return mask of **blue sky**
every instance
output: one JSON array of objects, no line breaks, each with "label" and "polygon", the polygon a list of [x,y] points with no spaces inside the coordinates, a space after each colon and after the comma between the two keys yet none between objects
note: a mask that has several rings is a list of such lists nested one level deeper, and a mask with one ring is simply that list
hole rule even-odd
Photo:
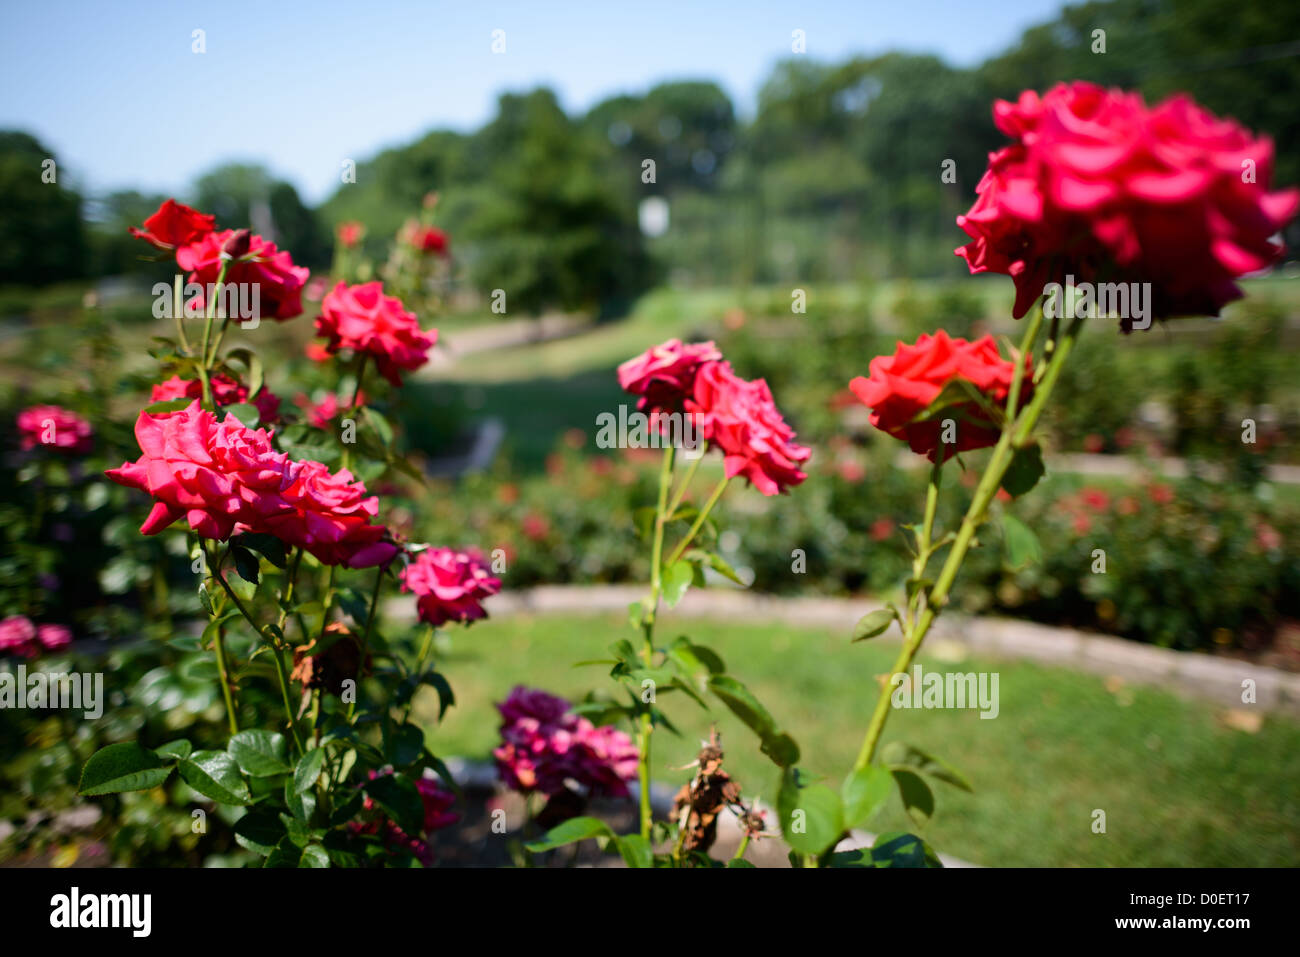
[{"label": "blue sky", "polygon": [[[182,193],[197,175],[228,159],[263,162],[315,203],[334,191],[343,159],[363,160],[384,147],[405,143],[433,127],[470,130],[491,117],[498,93],[549,84],[569,110],[584,110],[612,93],[640,92],[665,79],[713,79],[748,113],[767,70],[790,51],[792,30],[805,31],[808,56],[825,61],[895,49],[935,53],[958,65],[971,65],[1011,44],[1024,28],[1053,17],[1061,0],[1016,0],[982,4],[949,0],[682,3],[605,0],[598,2],[447,3],[388,0],[314,0],[307,2],[96,0],[11,3],[0,16],[0,127],[31,131],[59,157],[63,171],[93,193],[124,187]],[[505,30],[506,53],[492,53],[492,31]],[[205,30],[206,53],[193,53],[192,31]]]}]

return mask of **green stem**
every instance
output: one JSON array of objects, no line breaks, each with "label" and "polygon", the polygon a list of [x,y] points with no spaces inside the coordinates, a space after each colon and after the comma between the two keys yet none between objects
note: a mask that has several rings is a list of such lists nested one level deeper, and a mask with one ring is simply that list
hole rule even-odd
[{"label": "green stem", "polygon": [[[664,452],[660,473],[651,561],[651,590],[648,607],[642,612],[643,644],[642,655],[646,668],[652,665],[654,650],[653,635],[655,618],[662,587],[661,563],[668,497],[675,460],[675,448],[670,445]],[[653,721],[649,708],[644,708],[639,716],[638,747],[639,817],[641,836],[649,841],[652,825],[652,811],[650,789],[650,758]]]},{"label": "green stem", "polygon": [[368,652],[369,641],[377,608],[377,603],[384,573],[384,566],[379,566],[372,591],[366,623],[363,631],[358,669],[357,688],[358,693],[349,706],[348,716],[350,721],[354,715],[359,695],[360,685]]},{"label": "green stem", "polygon": [[209,374],[210,365],[209,356],[209,343],[216,311],[216,305],[220,298],[230,260],[223,258],[212,294],[209,298],[205,312],[205,325],[202,340],[198,370],[203,389],[203,406],[209,411],[215,412],[215,408]]},{"label": "green stem", "polygon": [[[933,622],[943,607],[967,552],[1010,463],[1017,443],[1025,441],[1034,428],[1080,329],[1081,321],[1077,318],[1057,346],[1032,401],[1017,416],[1016,411],[1023,377],[1024,357],[1030,353],[1042,323],[1042,311],[1037,309],[1031,313],[1031,320],[1016,359],[1017,371],[1009,391],[1006,421],[1000,438],[987,465],[939,575],[926,597],[926,606],[904,636],[903,647],[890,672],[890,676],[906,672]],[[872,760],[890,710],[891,690],[888,685],[881,690],[857,759],[854,766],[854,771],[864,769]]]},{"label": "green stem", "polygon": [[678,545],[668,559],[666,565],[671,566],[680,558],[701,528],[728,485],[730,480],[724,476],[713,491],[685,536]]},{"label": "green stem", "polygon": [[[234,706],[229,673],[225,653],[222,626],[218,625],[214,638],[214,649],[227,716],[229,729],[232,735],[238,733],[238,725],[236,712]],[[204,555],[205,562],[210,570],[214,567],[211,553],[204,540],[200,538],[199,543]],[[215,610],[213,615],[214,621],[217,616]]]},{"label": "green stem", "polygon": [[704,457],[702,453],[690,465],[667,509],[667,514],[669,518],[675,514],[683,499]]}]

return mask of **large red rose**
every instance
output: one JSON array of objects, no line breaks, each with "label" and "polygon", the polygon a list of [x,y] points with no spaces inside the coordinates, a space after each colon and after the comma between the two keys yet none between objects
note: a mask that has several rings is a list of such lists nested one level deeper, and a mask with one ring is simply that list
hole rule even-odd
[{"label": "large red rose", "polygon": [[676,413],[683,411],[685,400],[693,394],[696,375],[702,364],[721,360],[722,356],[712,341],[698,344],[685,345],[678,339],[671,339],[618,366],[619,383],[624,390],[640,397],[636,407],[643,412],[650,413],[657,411]]},{"label": "large red rose", "polygon": [[416,315],[405,310],[399,298],[384,295],[379,281],[350,286],[341,281],[324,299],[316,324],[317,333],[328,338],[326,349],[332,353],[347,349],[372,356],[379,372],[394,386],[401,385],[401,371],[413,371],[428,361],[428,352],[436,342],[436,329],[426,334],[420,329]]},{"label": "large red rose", "polygon": [[[912,450],[935,461],[941,447],[944,461],[957,452],[990,446],[996,443],[1001,432],[974,398],[947,405],[923,421],[916,420],[952,381],[965,380],[997,407],[1005,405],[1015,370],[1014,363],[1001,357],[991,334],[973,342],[949,336],[941,329],[933,337],[923,333],[913,346],[899,342],[893,356],[879,356],[870,361],[870,377],[855,377],[849,387],[862,403],[872,408],[871,424],[892,436],[907,441]],[[1020,400],[1022,405],[1032,393],[1030,361],[1027,356]],[[955,442],[943,443],[943,421],[947,418],[955,421]]]},{"label": "large red rose", "polygon": [[[276,245],[255,234],[248,237],[248,248],[243,257],[230,262],[224,283],[258,288],[260,317],[281,320],[291,319],[302,313],[302,292],[310,273],[306,267],[295,266],[289,253],[277,249]],[[217,281],[222,262],[223,247],[233,239],[237,239],[235,229],[207,234],[177,250],[177,264],[189,273],[188,282],[201,284],[205,291]],[[206,300],[196,297],[195,303],[200,304]]]},{"label": "large red rose", "polygon": [[977,187],[978,199],[958,223],[973,239],[958,251],[973,273],[989,271],[1010,275],[1016,283],[1015,317],[1023,317],[1050,282],[1150,282],[1155,319],[1191,314],[1218,314],[1223,305],[1241,296],[1234,279],[1275,262],[1283,249],[1270,238],[1300,209],[1300,190],[1270,191],[1274,148],[1268,137],[1256,137],[1233,121],[1216,117],[1182,94],[1149,109],[1139,95],[1079,82],[1057,85],[1044,96],[1025,90],[1016,102],[997,101],[994,122],[1014,143],[991,155],[989,167]]},{"label": "large red rose", "polygon": [[378,512],[378,498],[368,495],[363,483],[355,480],[347,469],[334,474],[321,462],[306,460],[288,462],[279,496],[288,508],[266,516],[259,528],[309,552],[327,565],[342,564],[353,569],[387,564],[399,550],[389,539],[385,526],[369,524]]},{"label": "large red rose", "polygon": [[158,210],[143,222],[143,229],[129,226],[128,230],[132,236],[142,239],[161,249],[172,250],[200,240],[215,229],[215,216],[201,213],[172,199],[167,199]]},{"label": "large red rose", "polygon": [[105,472],[114,482],[149,493],[156,501],[140,532],[155,535],[183,516],[201,537],[224,540],[235,532],[257,527],[263,518],[286,509],[280,493],[288,455],[274,451],[268,431],[249,429],[228,413],[221,422],[196,401],[186,409],[158,416],[141,411],[134,430],[143,455],[136,461]]},{"label": "large red rose", "polygon": [[764,380],[747,381],[736,376],[726,361],[701,364],[695,377],[692,395],[685,402],[685,411],[694,415],[700,437],[723,452],[725,473],[728,478],[743,476],[764,495],[775,495],[807,478],[800,466],[811,457],[811,449],[794,443],[795,433],[783,419]]}]

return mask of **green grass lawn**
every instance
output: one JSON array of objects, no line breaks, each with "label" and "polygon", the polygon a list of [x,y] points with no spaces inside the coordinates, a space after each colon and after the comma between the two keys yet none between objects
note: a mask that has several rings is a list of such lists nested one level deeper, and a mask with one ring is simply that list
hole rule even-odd
[{"label": "green grass lawn", "polygon": [[[975,711],[897,711],[891,718],[884,740],[901,739],[942,756],[966,773],[976,789],[972,795],[938,784],[936,816],[923,833],[938,850],[987,866],[1295,866],[1300,860],[1300,725],[1270,714],[1256,735],[1224,727],[1207,704],[1136,686],[1114,695],[1101,678],[1026,663],[977,661],[946,663],[922,656],[921,663],[936,670],[995,671],[1000,675],[1000,715],[983,721]],[[888,671],[897,647],[886,643],[849,644],[847,636],[822,629],[674,621],[670,612],[661,620],[660,641],[685,633],[720,652],[733,675],[746,682],[801,745],[804,767],[837,785],[856,754],[876,692],[875,675]],[[516,617],[459,630],[442,662],[459,700],[428,738],[436,754],[487,757],[496,740],[497,715],[493,707],[516,683],[539,687],[576,699],[590,689],[614,689],[602,667],[573,668],[572,661],[603,656],[608,643],[631,634],[625,621],[606,617]],[[675,694],[659,701],[684,737],[658,732],[652,767],[656,780],[680,784],[691,772],[673,770],[691,760],[712,719],[717,719],[730,766],[748,793],[774,803],[777,771],[759,751],[753,735],[720,705],[712,716]],[[911,828],[896,800],[868,828]],[[1092,833],[1093,809],[1106,811],[1106,834]],[[432,700],[422,698],[420,711],[430,724]]]}]

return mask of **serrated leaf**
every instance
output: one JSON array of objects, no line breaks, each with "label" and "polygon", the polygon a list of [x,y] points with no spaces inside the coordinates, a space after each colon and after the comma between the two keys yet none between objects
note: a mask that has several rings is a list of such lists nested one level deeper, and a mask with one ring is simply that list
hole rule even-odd
[{"label": "serrated leaf", "polygon": [[919,748],[899,741],[892,741],[881,752],[881,762],[891,768],[911,770],[944,782],[971,793],[973,789],[968,779],[954,767],[941,759]]},{"label": "serrated leaf", "polygon": [[1003,512],[1002,523],[1005,549],[1004,560],[1008,568],[1015,570],[1042,562],[1042,550],[1037,536],[1027,525],[1009,513]]},{"label": "serrated leaf", "polygon": [[648,840],[639,834],[630,834],[617,837],[616,842],[620,854],[629,868],[652,868],[654,864],[654,856],[652,848]]},{"label": "serrated leaf", "polygon": [[710,690],[739,718],[760,737],[762,751],[780,767],[790,767],[798,761],[800,754],[798,746],[790,736],[778,728],[773,717],[749,690],[737,680],[727,675],[713,675],[709,681]]},{"label": "serrated leaf", "polygon": [[259,729],[241,731],[230,739],[227,749],[242,771],[251,777],[267,777],[289,773],[293,770],[288,761],[287,741],[282,734]]},{"label": "serrated leaf", "polygon": [[247,784],[239,773],[239,769],[233,757],[225,751],[204,750],[195,752],[188,758],[178,762],[178,771],[187,784],[202,795],[221,804],[242,805],[248,804],[251,799]]},{"label": "serrated leaf", "polygon": [[173,766],[170,759],[165,759],[131,741],[108,745],[91,756],[82,771],[78,793],[84,796],[92,796],[129,791],[148,790],[161,784],[169,775]]},{"label": "serrated leaf", "polygon": [[222,407],[220,412],[232,415],[245,426],[250,429],[257,429],[260,420],[258,408],[250,403],[237,403]]},{"label": "serrated leaf", "polygon": [[798,785],[799,778],[794,769],[786,768],[778,798],[778,809],[782,834],[787,844],[802,854],[820,854],[829,850],[845,831],[840,795],[824,784]]},{"label": "serrated leaf", "polygon": [[255,809],[250,811],[234,823],[233,829],[236,842],[246,849],[265,857],[269,855],[286,835],[284,824],[276,814],[268,810]]}]

